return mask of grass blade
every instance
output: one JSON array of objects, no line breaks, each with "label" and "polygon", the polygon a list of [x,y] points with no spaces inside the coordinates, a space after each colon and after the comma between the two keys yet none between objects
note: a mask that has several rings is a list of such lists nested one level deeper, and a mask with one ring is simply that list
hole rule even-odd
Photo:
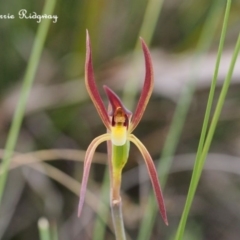
[{"label": "grass blade", "polygon": [[[158,171],[162,188],[165,186],[170,168],[172,163],[173,156],[177,146],[183,127],[193,95],[195,90],[195,83],[197,76],[199,63],[201,62],[203,54],[208,50],[212,41],[215,32],[211,29],[215,29],[219,21],[218,16],[221,16],[220,12],[222,11],[222,4],[219,4],[219,0],[215,0],[213,4],[211,10],[207,19],[206,20],[202,34],[197,47],[195,61],[196,62],[192,74],[190,83],[185,87],[178,102],[170,128],[165,144],[163,148],[162,155],[158,167]],[[157,209],[153,193],[148,198],[147,206],[145,211],[146,213],[141,225],[138,237],[138,240],[142,240],[149,239],[152,231],[157,213]]]},{"label": "grass blade", "polygon": [[[27,101],[28,97],[34,78],[40,58],[49,27],[50,25],[51,19],[44,19],[40,24],[38,29],[29,61],[24,78],[19,100],[10,129],[7,140],[5,148],[6,150],[4,154],[1,166],[3,173],[0,178],[0,204],[2,199],[2,198],[7,178],[8,174],[8,170],[10,165],[11,159],[17,140],[22,121],[24,114]],[[43,10],[43,14],[52,15],[56,2],[56,0],[46,0]]]},{"label": "grass blade", "polygon": [[183,237],[184,232],[186,223],[188,216],[192,203],[196,190],[198,184],[203,168],[207,154],[209,150],[219,117],[226,97],[231,80],[234,68],[240,49],[240,36],[239,34],[238,39],[234,51],[228,72],[227,76],[224,82],[217,104],[209,130],[202,152],[199,152],[199,154],[196,158],[195,168],[194,168],[187,198],[186,202],[181,219],[175,239],[176,240],[181,240]]},{"label": "grass blade", "polygon": [[[164,0],[149,0],[146,9],[141,27],[139,31],[139,36],[140,36],[144,39],[145,43],[149,46],[151,42],[155,28],[156,28],[157,21],[159,17],[162,7]],[[127,105],[129,109],[133,109],[136,95],[137,95],[136,86],[138,83],[133,79],[137,79],[133,76],[131,76],[131,81],[127,81],[124,88],[123,97],[123,102],[127,103]],[[140,43],[139,39],[137,39],[134,50],[132,58],[134,60],[137,55]]]},{"label": "grass blade", "polygon": [[[98,215],[95,221],[94,225],[93,236],[93,240],[105,239],[105,232],[106,226],[103,222],[107,222],[109,214],[109,208],[101,208],[99,207]],[[101,193],[100,194],[100,198],[102,202],[106,203],[107,206],[109,206],[109,191],[110,187],[109,182],[110,181],[109,176],[107,169],[105,169],[104,178],[102,185]],[[101,220],[104,219],[104,221]]]}]

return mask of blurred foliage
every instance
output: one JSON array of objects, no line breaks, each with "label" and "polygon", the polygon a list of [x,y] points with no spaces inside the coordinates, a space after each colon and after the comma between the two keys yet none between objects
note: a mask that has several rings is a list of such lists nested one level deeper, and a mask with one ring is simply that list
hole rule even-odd
[{"label": "blurred foliage", "polygon": [[[129,58],[135,46],[147,4],[146,0],[119,1],[101,0],[72,0],[68,1],[58,0],[55,13],[58,17],[57,23],[52,23],[45,46],[20,134],[16,151],[26,153],[43,149],[72,149],[85,150],[92,138],[106,131],[86,93],[84,86],[85,30],[89,30],[92,42],[93,58],[97,82],[100,87],[105,80],[113,78],[115,73],[124,71],[125,64],[131,64]],[[240,128],[239,94],[240,82],[236,81],[230,90],[216,134],[211,151],[222,155],[218,163],[215,156],[209,156],[209,171],[205,172],[201,181],[191,214],[186,239],[196,240],[203,239],[236,240],[240,237],[239,174],[236,169],[219,170],[218,166],[230,165],[231,160],[240,170],[240,164],[232,160],[233,156],[239,158]],[[10,175],[4,201],[0,213],[0,239],[30,240],[38,238],[37,222],[40,217],[47,216],[53,226],[57,222],[60,239],[90,239],[96,213],[85,203],[85,219],[78,219],[76,210],[78,199],[69,189],[48,177],[29,168],[25,167],[14,171]],[[0,112],[0,143],[3,149],[15,108],[19,91],[38,25],[34,19],[18,19],[18,10],[25,9],[30,13],[35,12],[41,14],[44,1],[10,0],[0,2],[0,14],[14,14],[16,19],[0,19]],[[175,233],[187,192],[194,156],[190,155],[196,151],[208,93],[208,85],[197,88],[179,144],[172,172],[165,193],[170,225],[168,228],[163,227],[161,220],[157,219],[151,239],[169,239]],[[158,50],[164,51],[167,57],[160,60],[165,61],[169,55],[184,61],[186,55],[192,56],[203,26],[211,1],[206,0],[194,1],[184,1],[171,0],[165,1],[154,34],[152,44],[159,58]],[[152,156],[157,159],[160,153],[169,128],[177,100],[155,91],[141,124],[136,133],[149,150]],[[139,154],[133,146],[123,179],[123,191],[124,217],[127,230],[132,239],[136,239],[139,223],[143,217],[139,208],[144,206],[149,187],[146,179],[138,174],[137,167],[140,161]],[[234,0],[232,6],[225,49],[232,49],[240,28],[240,1]],[[64,157],[58,156],[51,165],[65,172],[74,179],[81,180],[82,164],[69,161]],[[88,188],[98,197],[104,170],[104,164],[94,164]],[[218,43],[221,26],[219,24],[210,52],[215,53]],[[109,223],[105,239],[114,239]],[[178,158],[182,153],[192,157],[185,157],[180,165]],[[100,145],[98,152],[106,153],[106,145]],[[174,71],[168,61],[165,67],[170,72]],[[114,80],[111,85],[119,85]],[[155,78],[164,80],[160,75]],[[135,171],[129,176],[129,171]],[[118,88],[119,94],[123,90]],[[105,155],[101,158],[105,162]],[[210,85],[211,74],[208,80]],[[135,68],[140,71],[142,67]],[[45,169],[41,164],[39,168]]]}]

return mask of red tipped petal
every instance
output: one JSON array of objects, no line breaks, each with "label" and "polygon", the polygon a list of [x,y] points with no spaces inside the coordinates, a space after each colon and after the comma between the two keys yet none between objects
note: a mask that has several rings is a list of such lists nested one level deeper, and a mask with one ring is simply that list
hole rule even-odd
[{"label": "red tipped petal", "polygon": [[163,219],[166,225],[168,225],[168,223],[165,205],[164,202],[163,196],[158,178],[157,172],[155,166],[151,157],[149,153],[145,147],[140,141],[138,138],[136,138],[132,133],[129,140],[131,141],[137,146],[141,153],[145,161],[149,173],[153,188],[154,188],[155,195],[157,199],[158,206]]},{"label": "red tipped petal", "polygon": [[145,66],[146,70],[145,77],[144,85],[142,89],[141,95],[139,100],[135,111],[133,115],[130,128],[130,132],[132,132],[136,127],[140,121],[142,117],[150,97],[152,93],[154,77],[153,74],[153,70],[151,58],[150,53],[147,46],[143,40],[142,38],[141,41],[142,47],[144,54],[145,62]]},{"label": "red tipped petal", "polygon": [[85,82],[87,90],[96,108],[98,113],[107,129],[110,129],[110,121],[105,107],[98,91],[96,85],[94,77],[94,73],[92,64],[91,47],[89,35],[87,30],[86,35],[86,52],[85,71]]},{"label": "red tipped petal", "polygon": [[126,108],[125,107],[120,99],[115,92],[110,89],[110,88],[105,85],[103,87],[106,93],[108,98],[111,105],[112,112],[114,112],[118,107],[119,109],[119,107],[123,109],[126,115],[129,117],[132,115],[131,111],[130,111]]},{"label": "red tipped petal", "polygon": [[106,133],[94,139],[89,146],[86,152],[84,163],[84,169],[81,186],[80,193],[80,198],[78,208],[78,217],[80,217],[82,210],[83,205],[85,197],[86,190],[89,173],[92,161],[93,155],[98,145],[103,142],[106,141],[110,140],[110,134]]}]

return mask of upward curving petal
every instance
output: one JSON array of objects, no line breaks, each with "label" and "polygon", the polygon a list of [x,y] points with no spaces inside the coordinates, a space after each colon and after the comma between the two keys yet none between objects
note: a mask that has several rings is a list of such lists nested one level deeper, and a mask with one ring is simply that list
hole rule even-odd
[{"label": "upward curving petal", "polygon": [[129,138],[130,142],[131,141],[137,146],[141,153],[145,161],[150,177],[154,190],[160,212],[164,221],[167,226],[168,224],[167,216],[166,211],[163,196],[160,185],[158,179],[158,177],[156,169],[152,159],[149,153],[145,147],[140,141],[139,139],[132,134],[131,134]]},{"label": "upward curving petal", "polygon": [[105,107],[98,91],[96,85],[94,77],[93,66],[92,64],[91,47],[89,35],[87,30],[86,32],[86,52],[85,71],[85,84],[88,92],[97,110],[97,111],[101,118],[106,128],[110,130],[110,121]]},{"label": "upward curving petal", "polygon": [[142,47],[144,54],[145,62],[145,66],[146,70],[145,77],[144,85],[142,89],[141,95],[139,100],[135,111],[133,115],[130,128],[130,132],[132,132],[136,127],[140,121],[142,117],[150,97],[152,93],[153,87],[153,82],[154,80],[152,63],[150,53],[147,46],[143,40],[144,39],[140,38],[141,40]]},{"label": "upward curving petal", "polygon": [[78,217],[80,217],[82,210],[83,205],[86,191],[87,183],[90,169],[92,161],[93,155],[98,145],[103,142],[106,141],[110,140],[110,134],[108,133],[104,133],[106,134],[101,135],[93,140],[89,146],[86,152],[84,163],[84,169],[81,186],[80,193],[80,198],[78,208]]}]

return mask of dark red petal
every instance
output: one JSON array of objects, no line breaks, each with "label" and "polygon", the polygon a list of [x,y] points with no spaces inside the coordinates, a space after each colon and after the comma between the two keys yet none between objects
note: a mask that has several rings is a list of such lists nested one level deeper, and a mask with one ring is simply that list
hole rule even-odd
[{"label": "dark red petal", "polygon": [[162,192],[161,189],[160,184],[158,180],[158,175],[153,161],[149,153],[145,147],[138,138],[137,138],[132,134],[131,133],[129,140],[131,141],[137,146],[141,153],[144,159],[146,164],[155,194],[160,212],[164,221],[167,226],[168,224],[167,215]]},{"label": "dark red petal", "polygon": [[110,129],[110,122],[109,117],[107,113],[106,109],[101,98],[97,88],[96,85],[94,77],[94,73],[92,64],[91,47],[88,31],[86,31],[86,52],[85,71],[85,84],[88,92],[97,110],[97,111],[101,118],[107,129]]},{"label": "dark red petal", "polygon": [[139,100],[135,111],[132,117],[131,125],[130,126],[130,132],[132,132],[136,127],[140,121],[143,115],[148,102],[151,95],[152,94],[154,77],[153,74],[153,70],[151,58],[150,53],[147,46],[143,40],[142,38],[141,41],[142,47],[144,54],[145,62],[145,66],[146,70],[145,77],[144,85],[142,89],[141,95]]}]

